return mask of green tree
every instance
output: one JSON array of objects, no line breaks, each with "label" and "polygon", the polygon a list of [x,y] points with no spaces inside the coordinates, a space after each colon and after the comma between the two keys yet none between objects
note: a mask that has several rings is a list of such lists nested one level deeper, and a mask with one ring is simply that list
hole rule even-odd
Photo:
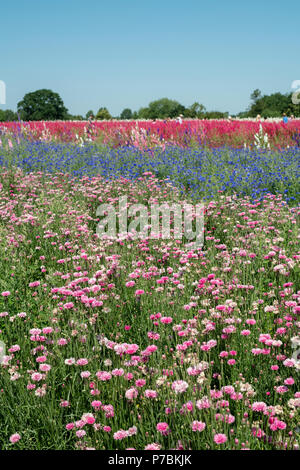
[{"label": "green tree", "polygon": [[68,111],[65,107],[63,102],[59,94],[47,89],[43,89],[33,92],[27,93],[24,97],[17,105],[18,112],[20,113],[21,119],[28,121],[37,120],[63,120],[67,118]]},{"label": "green tree", "polygon": [[121,112],[120,117],[120,119],[132,119],[133,114],[131,109],[130,108],[126,108]]},{"label": "green tree", "polygon": [[181,114],[185,113],[185,107],[175,100],[171,100],[167,98],[163,98],[149,103],[149,115],[150,119],[164,119],[168,117],[171,118],[175,118]]},{"label": "green tree", "polygon": [[197,102],[195,102],[189,107],[185,109],[184,116],[188,118],[199,118],[204,117],[204,112],[205,114],[206,109],[204,105]]},{"label": "green tree", "polygon": [[185,112],[185,107],[177,101],[166,98],[161,99],[150,102],[147,108],[141,108],[138,114],[139,118],[152,119],[164,119],[169,117],[174,118]]},{"label": "green tree", "polygon": [[83,120],[83,116],[79,115],[74,115],[68,114],[67,117],[67,119],[72,120],[76,120],[80,121]]},{"label": "green tree", "polygon": [[212,111],[206,111],[203,117],[207,119],[224,119],[228,118],[229,114],[228,112]]},{"label": "green tree", "polygon": [[98,111],[96,117],[96,119],[101,120],[109,120],[113,118],[106,107],[100,107]]},{"label": "green tree", "polygon": [[261,96],[261,91],[259,89],[255,89],[251,95],[250,96],[251,100],[255,103],[258,99],[260,99],[262,95]]},{"label": "green tree", "polygon": [[137,118],[142,119],[150,119],[149,110],[149,108],[145,107],[144,108],[140,108],[137,114],[138,114]]},{"label": "green tree", "polygon": [[260,114],[263,118],[274,117],[281,117],[284,113],[288,115],[293,114],[298,117],[300,109],[299,105],[294,105],[292,101],[292,93],[283,94],[279,92],[274,93],[269,95],[261,95],[261,93],[258,94],[254,93],[258,90],[255,90],[251,95],[252,104],[250,106],[247,112],[247,117],[255,117]]},{"label": "green tree", "polygon": [[86,119],[89,119],[90,117],[93,118],[94,116],[94,112],[91,110],[89,110],[86,114]]},{"label": "green tree", "polygon": [[17,113],[13,112],[14,111],[7,109],[9,110],[0,110],[0,122],[4,122],[15,121],[18,119]]}]

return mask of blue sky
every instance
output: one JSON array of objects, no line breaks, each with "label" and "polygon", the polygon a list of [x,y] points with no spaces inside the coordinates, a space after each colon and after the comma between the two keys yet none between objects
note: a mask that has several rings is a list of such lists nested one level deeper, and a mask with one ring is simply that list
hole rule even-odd
[{"label": "blue sky", "polygon": [[71,114],[85,114],[90,108],[95,112],[102,106],[106,106],[115,117],[127,106],[135,110],[158,98],[165,97],[178,100],[186,106],[196,101],[202,103],[210,110],[228,111],[233,114],[248,107],[250,93],[257,87],[265,93],[290,91],[292,81],[300,78],[300,0],[291,1],[265,0],[240,1],[195,0],[152,0],[147,2],[132,0],[114,0],[110,2],[99,0],[80,1],[76,0],[16,0],[0,3],[0,80],[5,81],[7,89],[6,105],[0,108],[15,109],[25,93],[42,88],[49,88],[59,93]]}]

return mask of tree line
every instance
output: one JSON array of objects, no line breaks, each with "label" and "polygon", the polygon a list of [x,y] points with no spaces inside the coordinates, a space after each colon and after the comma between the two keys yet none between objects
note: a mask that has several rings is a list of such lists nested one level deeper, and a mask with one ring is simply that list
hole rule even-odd
[{"label": "tree line", "polygon": [[[85,116],[77,115],[71,115],[65,106],[62,99],[59,94],[47,89],[42,89],[34,92],[28,93],[23,98],[17,105],[17,112],[10,110],[0,110],[0,121],[14,121],[20,119],[26,121],[53,120],[77,120],[92,119],[103,120],[118,119],[122,120],[131,119],[173,119],[178,117],[196,119],[220,119],[229,117],[229,112],[213,111],[207,111],[204,105],[197,102],[188,107],[186,107],[175,100],[163,98],[150,102],[148,106],[140,108],[138,111],[133,111],[129,108],[125,108],[118,116],[112,116],[106,107],[100,107],[96,113],[91,110],[88,111]],[[271,117],[280,117],[284,115],[291,116],[300,117],[300,103],[300,99],[296,100],[299,104],[294,104],[292,98],[292,93],[283,94],[279,92],[268,95],[263,95],[259,89],[255,89],[250,97],[251,101],[249,107],[244,111],[232,116],[241,118],[254,117],[258,115],[264,118]]]}]

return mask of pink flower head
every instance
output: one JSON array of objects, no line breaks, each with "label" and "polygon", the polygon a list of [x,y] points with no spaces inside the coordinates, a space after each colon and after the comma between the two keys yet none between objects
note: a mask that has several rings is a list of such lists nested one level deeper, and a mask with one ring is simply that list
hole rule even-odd
[{"label": "pink flower head", "polygon": [[21,438],[20,434],[16,433],[14,434],[12,434],[9,439],[12,444],[14,444],[18,442]]},{"label": "pink flower head", "polygon": [[221,434],[221,433],[219,434],[215,434],[214,437],[214,442],[217,444],[222,444],[226,442],[227,440],[227,438],[225,434]]},{"label": "pink flower head", "polygon": [[197,432],[197,431],[200,432],[204,430],[206,426],[207,425],[203,422],[199,421],[193,421],[191,425],[192,429],[192,431]]},{"label": "pink flower head", "polygon": [[125,392],[125,397],[130,400],[132,400],[138,396],[138,391],[133,387],[132,387]]},{"label": "pink flower head", "polygon": [[117,440],[121,440],[127,437],[128,437],[128,431],[120,430],[116,432],[115,432],[113,436],[114,439]]},{"label": "pink flower head", "polygon": [[174,381],[172,384],[172,389],[174,390],[176,394],[180,393],[184,393],[187,389],[188,387],[188,383],[182,380],[177,380],[179,381]]},{"label": "pink flower head", "polygon": [[145,446],[145,450],[160,450],[161,448],[160,444],[156,443],[153,443],[149,444]]},{"label": "pink flower head", "polygon": [[156,427],[157,431],[161,433],[163,435],[167,435],[170,431],[169,425],[165,422],[162,422],[158,423]]}]

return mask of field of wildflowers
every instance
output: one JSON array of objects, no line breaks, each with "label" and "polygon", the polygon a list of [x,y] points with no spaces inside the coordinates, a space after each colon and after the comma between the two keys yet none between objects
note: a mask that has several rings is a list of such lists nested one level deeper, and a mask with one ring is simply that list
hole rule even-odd
[{"label": "field of wildflowers", "polygon": [[[299,185],[299,145],[278,149],[227,146],[181,145],[171,140],[164,146],[107,145],[103,142],[55,142],[51,139],[26,139],[15,133],[1,137],[0,158],[0,349],[0,449],[135,449],[139,450],[200,449],[298,449],[300,444],[300,380]],[[205,240],[202,249],[188,249],[184,240],[146,237],[136,239],[131,233],[114,238],[100,238],[96,231],[98,220],[96,213],[99,204],[108,203],[116,207],[123,194],[130,204],[205,201]]]},{"label": "field of wildflowers", "polygon": [[112,147],[118,147],[126,145],[136,146],[140,149],[159,147],[164,148],[169,144],[183,147],[200,146],[219,147],[224,145],[238,148],[253,146],[254,136],[259,132],[260,126],[267,135],[272,148],[283,148],[300,144],[300,119],[294,119],[286,123],[279,119],[274,119],[257,121],[249,119],[245,120],[232,119],[222,120],[196,120],[184,120],[180,123],[176,120],[132,121],[121,121],[117,120],[105,121],[82,121],[14,122],[0,123],[0,133],[10,136],[18,136],[33,140],[65,142],[75,142],[79,144],[91,140],[103,143]]}]

